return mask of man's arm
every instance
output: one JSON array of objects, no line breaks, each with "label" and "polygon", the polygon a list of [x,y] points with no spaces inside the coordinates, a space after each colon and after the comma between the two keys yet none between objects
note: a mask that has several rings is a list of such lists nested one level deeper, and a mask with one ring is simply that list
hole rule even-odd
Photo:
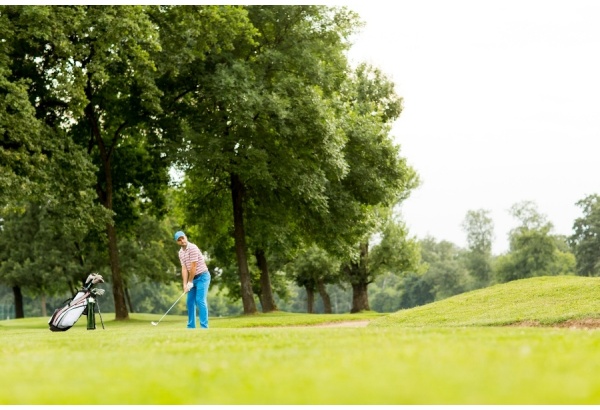
[{"label": "man's arm", "polygon": [[186,292],[188,291],[187,287],[188,277],[188,272],[185,266],[186,265],[182,265],[182,270],[181,274],[183,283],[183,288],[184,292]]},{"label": "man's arm", "polygon": [[197,263],[196,261],[192,261],[191,263],[191,267],[188,279],[189,282],[192,282],[197,268]]}]

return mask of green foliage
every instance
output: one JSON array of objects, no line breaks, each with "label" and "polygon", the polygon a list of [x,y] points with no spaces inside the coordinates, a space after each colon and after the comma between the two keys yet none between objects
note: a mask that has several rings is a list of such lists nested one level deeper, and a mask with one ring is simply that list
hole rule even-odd
[{"label": "green foliage", "polygon": [[87,255],[85,242],[88,230],[93,229],[95,221],[92,216],[74,215],[78,218],[73,222],[70,211],[75,209],[68,206],[53,206],[49,204],[27,203],[21,207],[10,209],[5,208],[4,218],[0,235],[0,258],[3,262],[0,266],[0,281],[5,284],[27,288],[29,292],[35,295],[52,295],[77,288],[95,267],[86,260]]},{"label": "green foliage", "polygon": [[[215,240],[215,256],[224,268],[223,281],[230,277],[231,255],[237,255],[244,286],[238,289],[245,292],[245,279],[251,274],[245,262],[246,255],[262,250],[271,258],[286,259],[296,251],[300,239],[316,229],[313,214],[327,213],[327,197],[323,194],[330,179],[337,179],[344,175],[346,165],[341,154],[344,140],[336,126],[334,112],[330,98],[345,69],[345,39],[351,23],[341,18],[343,13],[325,13],[322,6],[251,6],[245,8],[250,27],[234,39],[235,47],[206,55],[204,60],[190,68],[181,79],[177,103],[183,147],[177,155],[194,184],[185,184],[187,217],[188,225],[199,225],[212,219],[223,223],[210,234]],[[240,195],[241,201],[232,207],[232,192]],[[235,230],[239,231],[234,244],[228,239]],[[242,215],[234,227],[232,214]],[[236,253],[231,252],[231,245],[236,246]]]},{"label": "green foliage", "polygon": [[432,285],[424,279],[422,275],[412,273],[403,278],[401,286],[402,292],[398,307],[401,309],[406,309],[426,304],[434,301],[435,297]]},{"label": "green foliage", "polygon": [[326,284],[334,284],[341,281],[340,270],[340,261],[317,246],[313,245],[298,255],[296,259],[285,267],[288,276],[299,286],[314,290],[316,289],[319,282]]},{"label": "green foliage", "polygon": [[69,109],[69,104],[76,104],[78,97],[66,94],[72,85],[68,65],[73,62],[55,61],[52,51],[64,47],[63,18],[75,19],[72,13],[52,15],[52,8],[35,6],[0,6],[0,202],[0,207],[14,201],[62,202],[66,212],[72,212],[76,209],[80,212],[78,216],[85,218],[85,214],[102,214],[91,207],[90,202],[94,194],[90,188],[94,170],[84,152],[75,145],[66,131],[73,118],[73,111]]},{"label": "green foliage", "polygon": [[411,168],[400,154],[400,147],[394,143],[390,135],[391,125],[401,113],[401,98],[395,92],[393,82],[375,68],[362,64],[349,74],[341,90],[339,111],[340,125],[347,139],[343,151],[348,167],[347,174],[338,181],[332,181],[328,191],[329,201],[329,212],[326,219],[319,224],[318,238],[322,238],[323,244],[331,252],[336,252],[347,257],[356,259],[358,255],[357,243],[363,241],[377,230],[381,221],[382,208],[393,207],[406,198],[419,182],[416,172]]},{"label": "green foliage", "polygon": [[398,288],[402,291],[401,308],[409,308],[444,299],[454,295],[473,289],[473,277],[469,274],[467,252],[447,241],[437,242],[433,237],[428,237],[419,241],[423,266],[422,272],[409,275],[404,279]]},{"label": "green foliage", "polygon": [[148,215],[143,215],[140,219],[130,237],[120,239],[119,248],[123,261],[121,266],[125,276],[131,275],[157,282],[170,282],[174,278],[179,280],[180,264],[178,257],[178,247],[172,239],[173,232],[168,220],[160,221]]},{"label": "green foliage", "polygon": [[468,211],[462,226],[467,234],[467,241],[470,252],[465,255],[467,262],[467,266],[471,275],[475,280],[474,286],[478,288],[488,286],[493,278],[492,265],[492,242],[494,238],[493,229],[494,229],[493,222],[489,215],[489,211],[485,210],[479,210],[475,211]]},{"label": "green foliage", "polygon": [[[380,276],[370,285],[368,291],[371,310],[378,312],[394,312],[400,309],[403,295],[399,288],[406,277],[402,278],[391,273],[388,273]],[[410,274],[406,276],[412,276]]]},{"label": "green foliage", "polygon": [[[39,122],[35,118],[35,111],[27,99],[26,82],[22,80],[15,83],[7,79],[8,71],[3,65],[5,56],[0,50],[0,181],[0,205],[4,205],[10,200],[26,194],[31,195],[34,187],[33,182],[44,168],[42,166],[47,159],[42,152],[42,145],[35,144],[41,135]],[[0,33],[0,38],[5,39],[4,35]],[[0,22],[0,27],[7,23]]]},{"label": "green foliage", "polygon": [[600,196],[596,194],[587,196],[587,197],[577,202],[577,204],[582,210],[583,215],[575,220],[573,227],[573,235],[569,237],[569,242],[576,257],[576,264],[577,274],[583,276],[600,276]]},{"label": "green foliage", "polygon": [[550,234],[553,227],[551,223],[547,221],[545,216],[539,213],[535,204],[529,200],[515,205],[511,208],[511,214],[522,223],[510,232],[510,252],[498,258],[496,262],[496,277],[499,282],[507,282],[513,280],[553,274],[558,274],[551,268],[557,265],[558,250],[557,242]]},{"label": "green foliage", "polygon": [[389,215],[383,223],[380,242],[373,246],[370,252],[369,258],[370,272],[373,278],[380,275],[391,273],[400,276],[408,272],[422,272],[424,267],[421,264],[421,256],[419,244],[414,238],[409,237],[408,230],[405,223],[401,220],[399,216]]},{"label": "green foliage", "polygon": [[404,258],[407,266],[387,267],[393,269],[407,269],[416,257],[415,247],[403,237],[407,235],[402,226],[388,228],[389,239],[385,241],[383,246],[390,246],[386,241],[403,244],[392,252],[375,254],[375,271],[369,265],[369,244],[366,238],[375,232],[386,217],[382,209],[390,208],[404,200],[418,184],[417,174],[400,155],[400,147],[394,144],[389,134],[392,122],[401,114],[401,98],[395,94],[393,83],[378,70],[362,63],[348,78],[343,90],[341,117],[341,125],[347,138],[344,153],[349,166],[347,175],[337,183],[331,184],[330,209],[327,221],[321,224],[320,238],[338,238],[335,242],[328,240],[325,245],[330,252],[340,252],[348,261],[344,266],[347,280],[353,287],[353,312],[371,309],[368,302],[367,287],[378,273],[377,269],[387,263],[397,264]]}]

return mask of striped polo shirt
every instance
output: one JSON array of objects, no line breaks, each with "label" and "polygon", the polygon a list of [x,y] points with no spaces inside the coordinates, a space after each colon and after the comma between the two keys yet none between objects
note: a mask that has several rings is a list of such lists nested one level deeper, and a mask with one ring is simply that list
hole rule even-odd
[{"label": "striped polo shirt", "polygon": [[191,270],[192,262],[196,261],[196,272],[193,272],[193,276],[194,275],[209,271],[208,269],[203,256],[199,249],[195,244],[188,242],[187,246],[184,250],[183,246],[179,251],[179,258],[182,266],[185,266],[188,272],[192,274]]}]

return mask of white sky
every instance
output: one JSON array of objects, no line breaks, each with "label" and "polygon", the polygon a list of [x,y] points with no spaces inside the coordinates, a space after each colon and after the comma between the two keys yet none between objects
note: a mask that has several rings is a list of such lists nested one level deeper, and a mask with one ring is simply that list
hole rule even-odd
[{"label": "white sky", "polygon": [[403,205],[403,213],[411,234],[420,238],[428,235],[466,247],[466,235],[460,226],[468,210],[488,209],[495,225],[494,255],[508,251],[507,233],[518,224],[507,211],[516,202],[532,200],[555,226],[554,233],[571,235],[574,220],[582,214],[574,202],[600,190],[600,1],[557,0],[394,0],[390,1],[358,1],[342,3],[360,14],[366,25],[355,41],[349,57],[355,61],[366,61],[378,67],[395,82],[398,94],[404,98],[404,110],[392,131],[404,155],[420,176],[422,184]]}]

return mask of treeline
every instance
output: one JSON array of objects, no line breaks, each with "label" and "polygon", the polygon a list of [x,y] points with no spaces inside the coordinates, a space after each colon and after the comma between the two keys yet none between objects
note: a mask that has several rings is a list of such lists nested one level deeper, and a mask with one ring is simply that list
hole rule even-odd
[{"label": "treeline", "polygon": [[506,282],[538,276],[572,275],[591,276],[600,276],[600,196],[593,194],[576,203],[582,210],[582,216],[573,222],[573,232],[569,237],[553,233],[553,225],[531,200],[513,205],[509,211],[516,221],[516,227],[509,232],[509,250],[499,255],[492,255],[492,244],[494,237],[494,224],[488,210],[474,210],[467,213],[462,225],[467,239],[467,248],[462,248],[448,241],[439,241],[431,237],[418,240],[421,254],[421,271],[380,278],[372,287],[374,309],[381,311],[393,311],[425,304],[465,292]]},{"label": "treeline", "polygon": [[[419,181],[390,134],[391,125],[402,112],[402,100],[385,74],[368,64],[350,65],[346,56],[352,34],[360,27],[359,17],[345,8],[318,6],[0,6],[0,305],[12,297],[15,317],[43,314],[75,291],[90,271],[102,274],[110,286],[101,306],[122,321],[132,312],[163,312],[179,294],[179,269],[173,232],[181,229],[205,252],[213,278],[209,299],[211,314],[222,315],[304,309],[310,312],[395,310],[526,275],[572,273],[597,274],[598,265],[588,220],[577,225],[573,238],[554,238],[548,223],[527,205],[514,210],[526,223],[511,234],[511,252],[492,258],[487,236],[487,212],[475,211],[464,220],[470,248],[462,251],[451,244],[411,238],[397,210]],[[584,215],[597,215],[597,196],[584,199]]]},{"label": "treeline", "polygon": [[[494,236],[494,224],[487,210],[468,211],[462,225],[468,242],[466,249],[447,241],[440,241],[432,237],[408,240],[417,251],[417,259],[411,271],[398,266],[376,272],[368,289],[370,309],[380,312],[392,312],[429,303],[472,290],[514,280],[538,276],[565,275],[600,276],[600,195],[591,195],[578,202],[583,215],[574,221],[572,236],[554,235],[552,223],[538,211],[536,204],[529,201],[516,204],[510,210],[517,224],[509,234],[510,249],[499,256],[491,254],[491,246]],[[313,248],[272,274],[277,290],[274,299],[281,310],[292,312],[345,313],[352,309],[352,288],[341,273],[341,263],[321,249]],[[179,283],[168,285],[136,280],[132,287],[136,311],[159,313],[167,309],[180,290]],[[243,313],[242,301],[221,284],[211,287],[209,301],[211,316],[229,316]],[[399,230],[388,229],[373,247],[374,252],[399,253],[406,244],[406,235]],[[11,313],[12,295],[7,288],[0,286],[0,307],[3,320]],[[319,278],[314,272],[325,272],[320,278],[328,278],[319,291],[315,290],[314,282],[298,280],[304,266],[308,277]],[[39,299],[30,295],[25,303],[30,317],[43,314]],[[108,312],[114,312],[114,307],[110,302],[101,306]],[[173,310],[181,314],[185,313],[185,306],[181,304]],[[399,232],[396,238],[400,240],[396,246],[387,246]],[[54,297],[47,299],[57,305],[62,299]],[[260,276],[256,265],[254,277]]]},{"label": "treeline", "polygon": [[[75,290],[90,271],[98,271],[109,281],[117,321],[149,304],[134,293],[133,285],[177,281],[176,248],[171,233],[180,228],[205,251],[218,278],[213,284],[228,289],[231,298],[241,300],[245,314],[257,312],[256,295],[263,311],[277,310],[276,296],[284,287],[276,273],[311,249],[321,249],[343,264],[340,273],[353,288],[352,311],[369,310],[367,288],[373,275],[366,263],[370,236],[389,222],[392,207],[400,203],[418,183],[417,174],[406,162],[388,132],[403,108],[392,82],[377,69],[364,64],[352,67],[346,58],[350,37],[360,25],[359,17],[345,8],[318,6],[0,6],[0,134],[2,138],[0,192],[2,227],[0,238],[0,282],[13,291],[17,318],[24,316],[23,297],[44,297]],[[328,278],[305,277],[299,264],[294,277],[312,292],[322,290]],[[179,184],[172,184],[172,174],[183,176]],[[405,257],[413,258],[408,245]]]}]

